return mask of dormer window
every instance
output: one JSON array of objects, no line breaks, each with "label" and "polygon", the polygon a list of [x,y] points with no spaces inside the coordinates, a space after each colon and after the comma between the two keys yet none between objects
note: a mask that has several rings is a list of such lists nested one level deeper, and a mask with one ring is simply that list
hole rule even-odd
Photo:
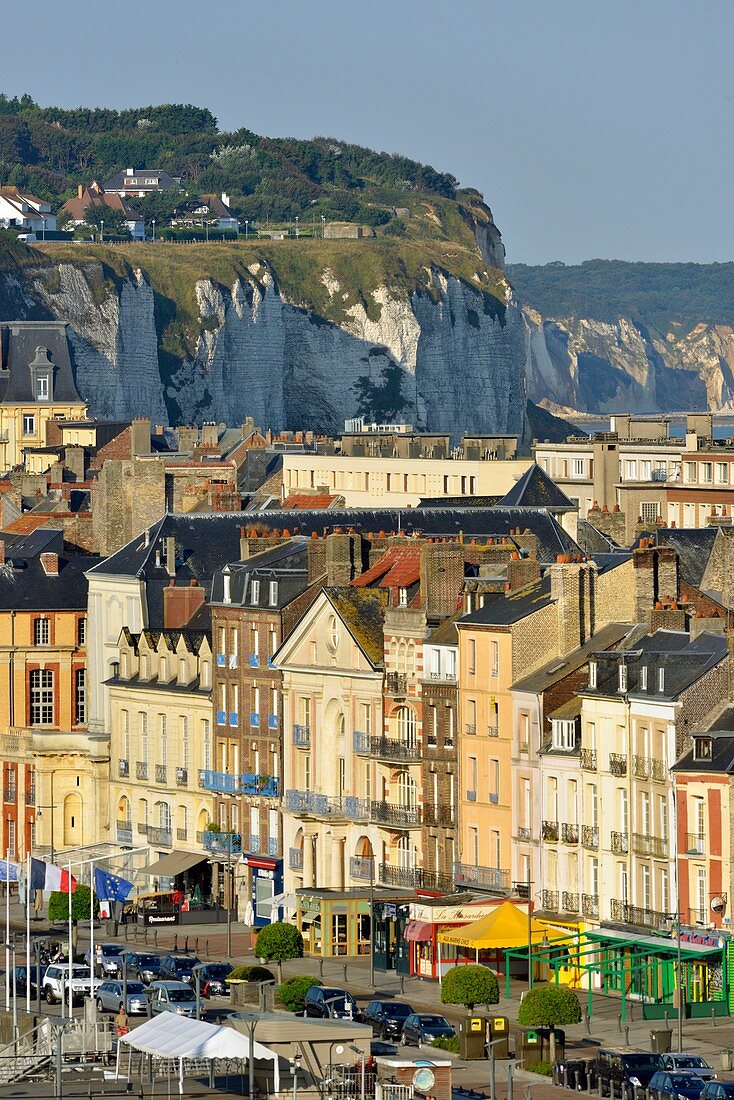
[{"label": "dormer window", "polygon": [[619,665],[618,674],[618,690],[621,692],[626,692],[628,683],[628,670],[626,664],[623,663]]},{"label": "dormer window", "polygon": [[38,346],[33,360],[29,365],[34,400],[46,402],[53,399],[53,372],[54,368],[47,347]]},{"label": "dormer window", "polygon": [[260,581],[254,578],[251,582],[251,597],[250,601],[251,605],[255,605],[259,604],[260,596]]},{"label": "dormer window", "polygon": [[693,742],[693,755],[694,761],[710,761],[712,758],[712,737],[694,737]]},{"label": "dormer window", "polygon": [[594,659],[589,664],[589,687],[596,690],[597,684],[597,663]]},{"label": "dormer window", "polygon": [[658,692],[663,693],[665,689],[665,671],[663,667],[658,669]]},{"label": "dormer window", "polygon": [[41,375],[36,378],[36,390],[35,397],[37,401],[48,401],[50,394],[49,379],[47,375]]},{"label": "dormer window", "polygon": [[223,571],[223,603],[231,603],[231,576],[227,567]]},{"label": "dormer window", "polygon": [[642,666],[640,670],[640,689],[647,692],[648,686],[648,670],[647,666]]},{"label": "dormer window", "polygon": [[576,724],[574,720],[564,720],[552,719],[552,747],[557,750],[564,751],[571,751],[574,749],[576,740]]},{"label": "dormer window", "polygon": [[407,588],[401,587],[398,590],[398,607],[404,608],[408,606],[408,592]]},{"label": "dormer window", "polygon": [[277,606],[278,600],[278,590],[279,586],[277,581],[269,581],[269,602],[270,606]]}]

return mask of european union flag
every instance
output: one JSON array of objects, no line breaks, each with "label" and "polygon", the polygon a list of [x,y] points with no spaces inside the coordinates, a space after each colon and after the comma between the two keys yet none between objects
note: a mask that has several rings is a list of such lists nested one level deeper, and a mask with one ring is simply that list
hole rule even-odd
[{"label": "european union flag", "polygon": [[133,884],[122,878],[99,868],[94,867],[94,890],[98,899],[124,902],[133,888]]}]

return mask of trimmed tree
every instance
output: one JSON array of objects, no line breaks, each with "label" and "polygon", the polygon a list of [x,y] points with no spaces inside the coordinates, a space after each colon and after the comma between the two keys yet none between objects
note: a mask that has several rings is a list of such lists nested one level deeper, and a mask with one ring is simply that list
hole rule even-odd
[{"label": "trimmed tree", "polygon": [[496,1004],[499,1000],[499,989],[496,975],[486,967],[479,965],[460,965],[448,970],[441,982],[441,1003],[465,1005],[471,1013],[476,1004]]},{"label": "trimmed tree", "polygon": [[284,1008],[293,1013],[302,1014],[305,1009],[305,996],[310,987],[323,985],[322,981],[316,977],[305,975],[299,975],[286,980],[278,989],[278,997]]},{"label": "trimmed tree", "polygon": [[555,1063],[556,1053],[555,1030],[556,1026],[579,1023],[581,1019],[581,1005],[575,992],[566,986],[552,984],[533,988],[524,995],[518,1014],[518,1022],[521,1026],[532,1027],[550,1027],[550,1062]]},{"label": "trimmed tree", "polygon": [[[78,941],[78,920],[90,920],[90,912],[91,892],[89,886],[78,883],[75,891],[72,895],[72,943],[69,948],[72,953],[76,953]],[[64,923],[68,922],[68,901],[69,895],[65,892],[55,891],[50,894],[48,906],[48,920],[53,923],[59,922]],[[98,902],[95,898],[94,911],[96,917],[99,907]]]},{"label": "trimmed tree", "polygon": [[258,934],[255,949],[255,953],[258,958],[266,962],[270,961],[277,963],[278,979],[278,984],[282,986],[282,963],[291,959],[303,957],[304,953],[303,937],[295,926],[282,922],[277,922],[263,927]]}]

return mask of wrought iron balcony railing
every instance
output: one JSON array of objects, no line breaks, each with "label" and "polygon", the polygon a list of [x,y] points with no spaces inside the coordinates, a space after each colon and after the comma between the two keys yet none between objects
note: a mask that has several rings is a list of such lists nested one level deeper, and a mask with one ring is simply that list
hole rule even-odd
[{"label": "wrought iron balcony railing", "polygon": [[662,838],[638,833],[632,833],[632,847],[635,854],[645,856],[650,856],[663,859],[667,857],[668,853],[668,842]]},{"label": "wrought iron balcony railing", "polygon": [[599,918],[599,898],[598,894],[582,894],[581,901],[581,908],[582,914],[586,917],[595,918]]},{"label": "wrought iron balcony railing", "polygon": [[397,865],[382,863],[379,868],[379,880],[383,885],[403,887],[413,889],[434,890],[438,892],[452,892],[456,889],[452,876],[430,871],[423,868],[409,867],[401,867]]},{"label": "wrought iron balcony railing", "polygon": [[599,827],[583,825],[581,833],[581,843],[584,848],[593,850],[599,848]]},{"label": "wrought iron balcony railing", "polygon": [[609,770],[611,774],[617,777],[627,776],[627,756],[623,754],[611,753],[609,755]]},{"label": "wrought iron balcony railing", "polygon": [[567,844],[578,844],[579,840],[579,825],[571,823],[561,823],[561,840]]},{"label": "wrought iron balcony railing", "polygon": [[585,748],[581,748],[580,755],[581,765],[584,770],[597,771],[597,753],[595,749]]},{"label": "wrought iron balcony railing", "polygon": [[498,892],[508,892],[511,888],[511,879],[509,870],[493,867],[483,867],[465,863],[454,863],[454,882],[458,885],[472,886]]},{"label": "wrought iron balcony railing", "polygon": [[611,845],[612,851],[616,854],[627,854],[629,850],[629,834],[626,832],[611,831]]},{"label": "wrought iron balcony railing", "polygon": [[559,827],[558,822],[543,820],[541,826],[541,836],[543,840],[557,842],[559,838]]}]

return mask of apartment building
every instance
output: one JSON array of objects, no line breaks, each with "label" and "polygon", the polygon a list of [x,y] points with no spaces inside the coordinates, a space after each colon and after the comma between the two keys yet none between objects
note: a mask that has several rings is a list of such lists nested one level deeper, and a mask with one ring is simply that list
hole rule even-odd
[{"label": "apartment building", "polygon": [[681,474],[678,485],[668,487],[666,517],[668,525],[684,528],[702,528],[709,524],[730,523],[734,508],[734,454],[730,440],[717,442],[707,441],[697,449],[686,447],[681,457]]},{"label": "apartment building", "polygon": [[429,634],[424,643],[422,696],[423,706],[423,741],[421,759],[421,785],[424,792],[424,809],[421,842],[423,865],[428,880],[447,893],[454,888],[454,869],[458,848],[458,722],[459,718],[458,677],[459,646],[455,618],[446,620]]}]

